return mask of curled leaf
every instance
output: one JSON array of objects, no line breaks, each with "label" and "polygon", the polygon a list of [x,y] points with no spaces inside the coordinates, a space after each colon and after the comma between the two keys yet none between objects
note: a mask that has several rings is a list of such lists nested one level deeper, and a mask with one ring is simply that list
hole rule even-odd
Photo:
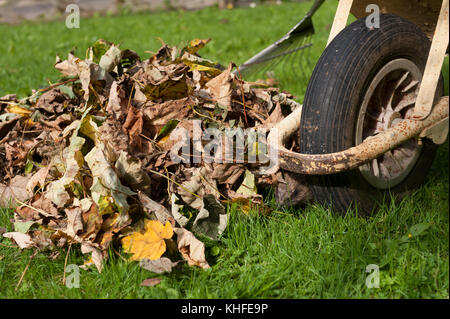
[{"label": "curled leaf", "polygon": [[177,235],[177,242],[178,248],[183,257],[183,258],[187,260],[190,266],[197,266],[203,268],[210,268],[210,267],[206,260],[205,253],[205,245],[195,237],[193,233],[183,228],[175,228],[174,230]]}]

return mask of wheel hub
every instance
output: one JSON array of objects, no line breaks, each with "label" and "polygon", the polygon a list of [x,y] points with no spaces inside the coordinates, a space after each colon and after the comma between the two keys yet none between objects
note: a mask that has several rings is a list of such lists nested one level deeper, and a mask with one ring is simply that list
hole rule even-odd
[{"label": "wheel hub", "polygon": [[[417,96],[422,74],[418,67],[408,59],[396,59],[385,65],[374,77],[365,94],[357,120],[355,139],[356,144],[360,144],[367,138],[391,127],[403,120],[411,117]],[[379,189],[388,189],[401,183],[409,174],[418,160],[421,150],[421,145],[414,139],[408,141],[364,165],[359,167],[360,172],[371,185]]]}]

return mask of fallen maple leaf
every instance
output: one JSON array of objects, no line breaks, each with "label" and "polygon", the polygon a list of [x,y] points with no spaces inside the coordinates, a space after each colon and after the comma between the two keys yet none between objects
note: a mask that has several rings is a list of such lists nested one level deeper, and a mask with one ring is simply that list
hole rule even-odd
[{"label": "fallen maple leaf", "polygon": [[130,235],[123,238],[122,243],[123,248],[128,252],[133,254],[130,259],[136,261],[144,259],[156,260],[160,258],[166,249],[166,245],[164,239],[170,239],[173,235],[173,230],[169,221],[163,226],[162,222],[151,220],[147,220],[145,224],[145,233],[135,232]]}]

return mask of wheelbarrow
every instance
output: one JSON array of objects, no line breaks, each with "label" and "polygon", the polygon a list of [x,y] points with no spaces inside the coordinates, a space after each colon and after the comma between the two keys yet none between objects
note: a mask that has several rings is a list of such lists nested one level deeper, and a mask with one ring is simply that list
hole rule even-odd
[{"label": "wheelbarrow", "polygon": [[[449,129],[449,103],[448,96],[443,97],[443,80],[441,72],[449,41],[449,0],[340,0],[331,29],[327,46],[315,67],[307,87],[303,105],[275,126],[268,136],[268,143],[278,150],[279,162],[273,170],[280,168],[286,171],[306,176],[306,183],[317,202],[332,206],[336,212],[345,213],[351,206],[356,207],[359,214],[368,215],[390,194],[400,199],[423,183],[435,157],[438,145],[446,141]],[[292,152],[284,146],[288,138],[297,132],[300,136],[300,153]],[[368,23],[368,5],[377,5],[380,10],[378,26]],[[275,47],[276,43],[245,63],[243,69]],[[359,19],[346,27],[350,13]],[[311,13],[318,9],[324,1],[316,1]]]}]

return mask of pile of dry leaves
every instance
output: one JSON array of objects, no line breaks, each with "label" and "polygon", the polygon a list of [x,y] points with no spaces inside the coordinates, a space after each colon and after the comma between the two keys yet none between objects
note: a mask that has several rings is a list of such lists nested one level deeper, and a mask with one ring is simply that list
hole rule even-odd
[{"label": "pile of dry leaves", "polygon": [[197,54],[198,50],[207,44],[208,40],[194,40],[181,50],[164,44],[157,53],[144,61],[132,50],[123,50],[111,43],[99,39],[88,51],[84,60],[70,53],[65,61],[58,58],[55,66],[62,74],[61,82],[35,92],[29,97],[19,101],[14,94],[0,98],[0,207],[14,207],[14,232],[3,233],[20,247],[42,249],[79,244],[81,252],[91,254],[84,266],[95,265],[100,272],[109,247],[120,247],[145,268],[158,273],[168,272],[183,258],[191,265],[207,268],[204,243],[198,240],[204,236],[216,241],[228,225],[227,204],[234,201],[242,204],[244,212],[252,205],[263,205],[256,186],[266,184],[273,185],[280,181],[281,175],[258,176],[254,173],[259,165],[233,162],[219,163],[202,160],[194,161],[192,156],[181,155],[186,161],[174,161],[169,152],[177,142],[168,137],[175,128],[185,128],[191,138],[196,124],[200,130],[215,128],[220,131],[234,127],[244,128],[257,127],[270,128],[292,110],[292,101],[277,89],[258,88],[232,74],[233,64],[225,69]]}]

